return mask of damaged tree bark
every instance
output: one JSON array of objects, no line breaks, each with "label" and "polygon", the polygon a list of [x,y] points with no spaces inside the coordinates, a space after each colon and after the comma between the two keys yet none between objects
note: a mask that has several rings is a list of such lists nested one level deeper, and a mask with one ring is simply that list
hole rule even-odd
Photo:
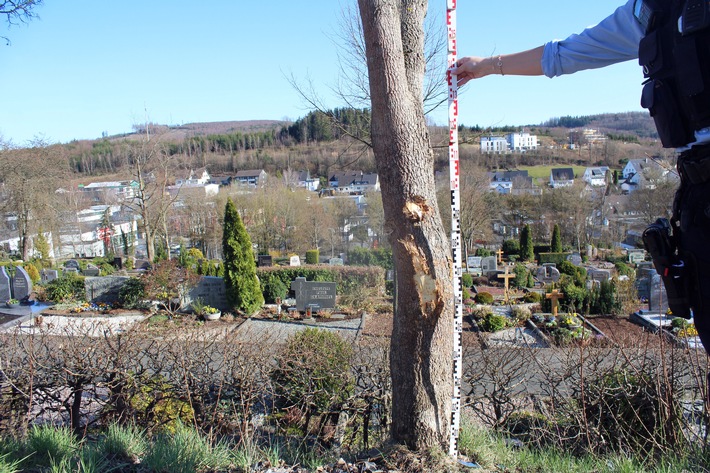
[{"label": "damaged tree bark", "polygon": [[447,445],[451,413],[453,333],[454,307],[452,281],[450,243],[443,228],[436,200],[432,152],[422,104],[422,93],[425,63],[423,23],[427,7],[427,1],[358,0],[365,39],[372,105],[371,138],[381,184],[383,206],[397,274],[394,321],[391,345],[392,403],[392,436],[395,441],[417,450]]}]

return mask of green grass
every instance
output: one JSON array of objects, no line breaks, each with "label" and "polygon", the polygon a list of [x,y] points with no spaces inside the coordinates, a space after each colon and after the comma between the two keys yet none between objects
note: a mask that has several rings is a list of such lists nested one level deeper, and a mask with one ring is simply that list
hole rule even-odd
[{"label": "green grass", "polygon": [[[268,461],[270,465],[298,465],[308,471],[317,471],[318,467],[334,463],[336,459],[323,450],[301,441],[260,445],[252,438],[231,446],[224,442],[213,442],[193,428],[179,424],[174,433],[165,433],[151,440],[146,439],[144,431],[133,427],[110,425],[98,440],[78,442],[68,429],[46,426],[33,428],[24,441],[0,438],[0,473],[17,473],[21,471],[64,473],[107,473],[134,468],[133,463],[140,462],[140,471],[162,473],[199,473],[237,471],[248,471],[259,462]],[[567,473],[664,473],[707,472],[708,453],[696,451],[689,445],[685,445],[679,456],[647,457],[620,454],[607,456],[591,455],[576,456],[556,448],[538,449],[511,446],[504,437],[477,425],[465,416],[462,419],[459,441],[459,452],[481,465],[487,471],[516,471],[528,473],[562,472]]]},{"label": "green grass", "polygon": [[517,448],[510,446],[503,437],[483,428],[476,426],[464,417],[462,421],[459,439],[459,451],[483,467],[498,471],[520,471],[528,473],[546,473],[550,472],[581,473],[593,472],[598,473],[673,473],[708,472],[703,465],[707,464],[707,455],[700,452],[692,452],[690,446],[681,458],[665,457],[660,461],[645,457],[641,458],[619,454],[610,456],[588,455],[576,456],[564,451],[554,448],[543,449]]},{"label": "green grass", "polygon": [[572,167],[575,177],[581,179],[583,175],[586,168],[585,166],[571,165],[554,165],[550,166],[542,165],[536,166],[519,166],[519,170],[528,170],[528,175],[534,179],[543,179],[549,182],[550,173],[552,168]]}]

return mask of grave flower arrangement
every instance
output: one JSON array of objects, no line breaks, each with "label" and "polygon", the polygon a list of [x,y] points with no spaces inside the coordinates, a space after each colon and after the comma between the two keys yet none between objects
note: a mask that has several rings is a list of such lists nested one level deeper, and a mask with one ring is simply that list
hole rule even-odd
[{"label": "grave flower arrangement", "polygon": [[697,330],[694,325],[687,320],[681,317],[677,317],[672,319],[671,324],[672,332],[677,336],[683,338],[691,338],[697,336],[698,334]]},{"label": "grave flower arrangement", "polygon": [[16,306],[20,304],[20,301],[14,298],[13,298],[6,300],[6,304],[8,307],[12,306]]}]

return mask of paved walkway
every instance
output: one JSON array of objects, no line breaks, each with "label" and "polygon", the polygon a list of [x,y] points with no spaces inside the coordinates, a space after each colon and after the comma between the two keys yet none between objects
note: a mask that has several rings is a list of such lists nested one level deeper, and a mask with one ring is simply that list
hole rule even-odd
[{"label": "paved walkway", "polygon": [[355,341],[362,327],[360,318],[346,320],[337,320],[319,323],[305,321],[299,322],[295,322],[260,319],[249,319],[239,326],[237,333],[237,338],[242,341],[247,342],[258,340],[268,340],[270,339],[284,341],[290,336],[300,331],[310,327],[333,331],[337,333],[347,340]]}]

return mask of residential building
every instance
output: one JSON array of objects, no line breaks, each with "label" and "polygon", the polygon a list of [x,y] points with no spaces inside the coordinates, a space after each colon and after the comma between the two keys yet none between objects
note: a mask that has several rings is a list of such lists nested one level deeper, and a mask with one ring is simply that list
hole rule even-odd
[{"label": "residential building", "polygon": [[623,193],[630,193],[639,188],[655,188],[660,180],[671,179],[677,179],[677,174],[671,173],[654,159],[644,158],[639,159],[633,159],[628,162],[622,171],[622,178],[620,185]]},{"label": "residential building", "polygon": [[574,183],[574,173],[572,168],[555,168],[551,169],[549,185],[553,188],[556,188],[572,186]]},{"label": "residential building", "polygon": [[520,152],[524,152],[530,150],[534,150],[538,148],[538,140],[536,135],[531,135],[525,131],[520,133],[511,133],[506,136],[506,140],[508,144],[509,149],[513,151]]},{"label": "residential building", "polygon": [[267,173],[262,169],[255,170],[246,170],[238,171],[233,177],[230,184],[244,187],[257,189],[258,188],[262,188],[266,185]]},{"label": "residential building", "polygon": [[360,171],[356,172],[336,172],[331,175],[328,180],[328,186],[338,193],[344,194],[361,195],[371,191],[380,191],[380,187],[379,176],[375,173],[365,173]]},{"label": "residential building", "polygon": [[137,181],[133,180],[127,180],[123,181],[117,181],[95,182],[85,185],[78,185],[79,190],[86,194],[92,202],[109,204],[114,203],[119,203],[132,200],[137,194],[139,185]]},{"label": "residential building", "polygon": [[[103,235],[107,234],[109,246],[116,253],[121,253],[123,246],[123,237],[127,240],[129,245],[135,247],[137,242],[137,222],[135,216],[122,212],[120,206],[96,205],[73,214],[67,214],[60,232],[58,246],[55,250],[57,257],[61,258],[105,256],[105,251]],[[102,223],[106,218],[110,222],[107,230],[103,229]]]},{"label": "residential building", "polygon": [[583,175],[583,179],[588,185],[593,186],[605,186],[607,183],[607,179],[609,171],[609,167],[605,166],[599,167],[590,167],[586,168]]},{"label": "residential building", "polygon": [[490,180],[489,185],[490,189],[500,194],[512,194],[523,189],[529,189],[533,188],[532,179],[526,170],[520,170],[516,171],[509,171],[489,172],[488,176]]},{"label": "residential building", "polygon": [[481,153],[490,154],[503,154],[508,152],[509,148],[508,142],[505,137],[499,136],[489,136],[485,137],[480,137],[480,147]]},{"label": "residential building", "polygon": [[184,185],[191,186],[199,186],[204,185],[210,183],[210,176],[206,168],[195,170],[190,170],[187,176],[183,178],[176,179],[175,185],[179,187]]}]

